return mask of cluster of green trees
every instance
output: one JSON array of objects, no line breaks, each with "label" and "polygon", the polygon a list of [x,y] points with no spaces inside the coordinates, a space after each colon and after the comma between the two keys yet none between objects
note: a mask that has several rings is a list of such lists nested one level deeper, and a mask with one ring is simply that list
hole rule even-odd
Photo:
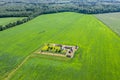
[{"label": "cluster of green trees", "polygon": [[9,17],[27,17],[33,13],[31,12],[23,12],[25,11],[21,12],[23,11],[19,12],[9,12],[8,11],[0,13],[0,18]]},{"label": "cluster of green trees", "polygon": [[41,52],[45,52],[58,53],[65,54],[66,52],[66,50],[62,50],[61,47],[57,46],[50,45],[46,45],[42,47],[44,48],[41,49]]}]

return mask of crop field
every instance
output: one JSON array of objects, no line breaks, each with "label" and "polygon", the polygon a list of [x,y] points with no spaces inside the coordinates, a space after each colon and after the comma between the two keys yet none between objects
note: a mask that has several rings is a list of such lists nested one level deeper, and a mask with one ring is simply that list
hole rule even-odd
[{"label": "crop field", "polygon": [[106,14],[99,14],[95,16],[107,25],[115,32],[120,36],[120,13],[108,13]]},{"label": "crop field", "polygon": [[[0,32],[0,80],[119,80],[120,78],[120,46],[120,37],[117,35],[110,29],[95,17],[96,16],[75,13],[69,12],[63,12],[65,13],[61,13],[42,15],[26,23],[10,29]],[[68,45],[77,45],[79,48],[75,54],[73,58],[60,57],[44,55],[40,54],[35,54],[34,52],[41,47],[44,43],[52,43]]]},{"label": "crop field", "polygon": [[7,18],[0,18],[0,25],[4,25],[9,23],[12,22],[23,19],[23,17],[11,17]]}]

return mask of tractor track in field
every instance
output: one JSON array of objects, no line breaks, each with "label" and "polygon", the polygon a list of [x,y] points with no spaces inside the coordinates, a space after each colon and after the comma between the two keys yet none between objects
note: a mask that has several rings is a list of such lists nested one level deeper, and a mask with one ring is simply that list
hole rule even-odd
[{"label": "tractor track in field", "polygon": [[10,80],[10,79],[19,68],[31,57],[31,54],[27,56],[21,63],[8,74],[9,75],[2,80]]}]

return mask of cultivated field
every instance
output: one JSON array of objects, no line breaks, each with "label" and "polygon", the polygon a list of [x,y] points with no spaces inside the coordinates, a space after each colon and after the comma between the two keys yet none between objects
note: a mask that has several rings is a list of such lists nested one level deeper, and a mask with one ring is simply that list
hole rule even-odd
[{"label": "cultivated field", "polygon": [[119,35],[120,35],[120,13],[109,13],[105,14],[99,14],[95,16],[107,25],[115,32]]},{"label": "cultivated field", "polygon": [[11,17],[7,18],[0,18],[0,25],[4,25],[9,23],[12,22],[23,19],[23,17]]},{"label": "cultivated field", "polygon": [[[119,62],[120,56],[120,38],[105,25],[93,16],[91,15],[87,15],[75,13],[66,12],[64,13],[53,14],[43,15],[38,17],[26,23],[10,29],[0,32],[0,79],[13,80],[119,80],[120,78],[120,60]],[[79,48],[75,55],[72,59],[68,58],[52,56],[37,54],[33,53],[45,43],[53,43],[71,45],[75,45],[79,46]],[[16,69],[14,68],[17,67]]]}]

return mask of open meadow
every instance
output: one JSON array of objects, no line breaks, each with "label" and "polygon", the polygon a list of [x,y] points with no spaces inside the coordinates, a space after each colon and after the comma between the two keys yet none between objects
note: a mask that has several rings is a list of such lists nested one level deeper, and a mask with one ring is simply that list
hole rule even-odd
[{"label": "open meadow", "polygon": [[[117,35],[110,29],[93,15],[88,15],[70,12],[63,12],[65,13],[48,14],[39,16],[36,18],[28,22],[13,28],[8,29],[0,32],[0,80],[119,80],[120,78],[120,46],[120,37]],[[34,52],[40,48],[44,43],[52,43],[70,45],[75,45],[79,46],[79,48],[75,55],[71,60],[71,58],[51,56],[39,54],[35,54]]]}]

